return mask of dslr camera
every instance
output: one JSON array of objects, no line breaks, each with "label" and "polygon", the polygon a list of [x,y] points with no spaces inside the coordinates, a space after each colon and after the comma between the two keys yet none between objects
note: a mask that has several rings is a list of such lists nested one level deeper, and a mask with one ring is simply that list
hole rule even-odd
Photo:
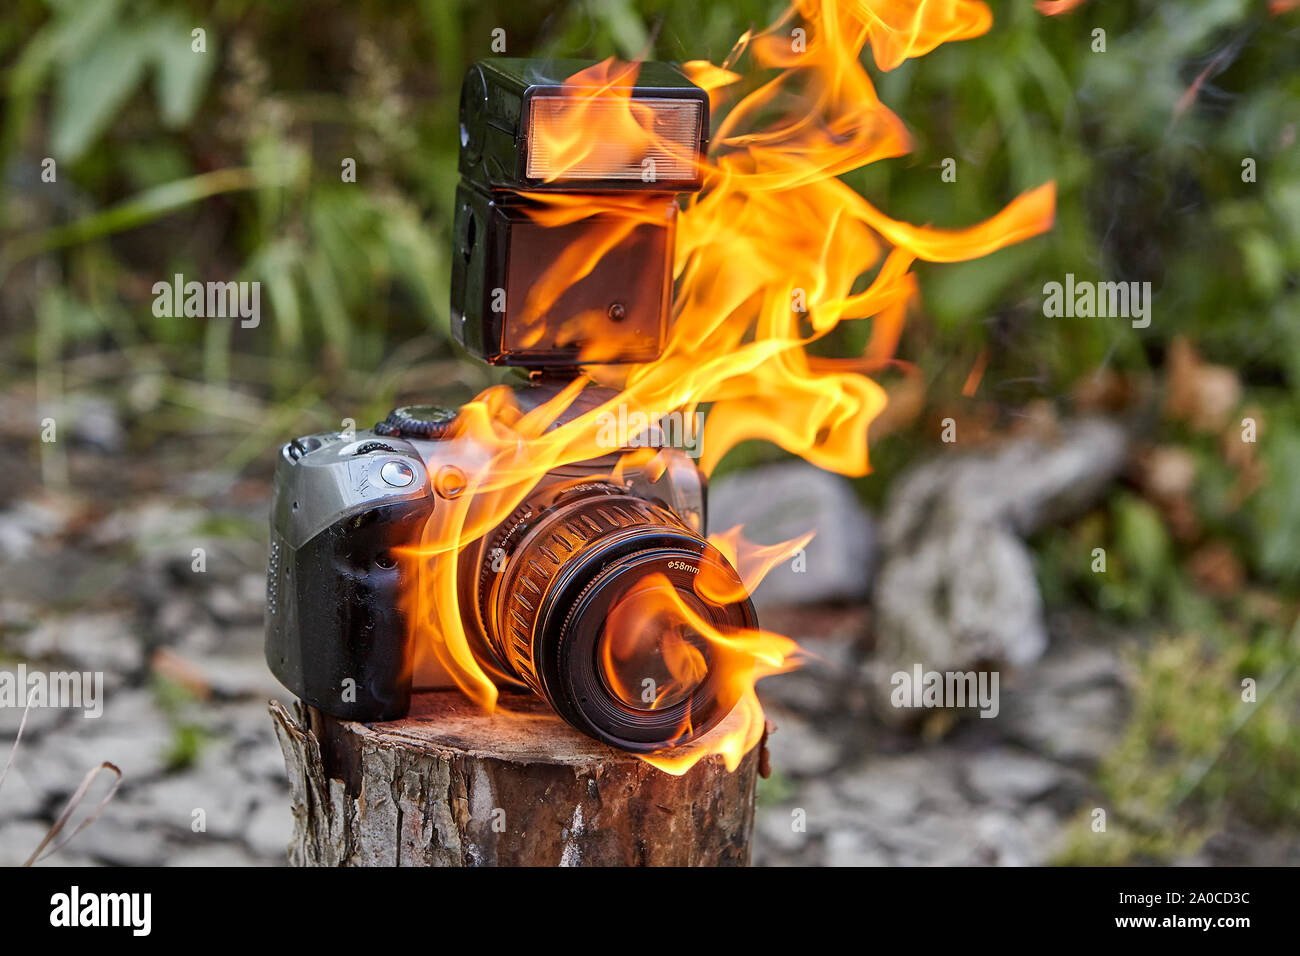
[{"label": "dslr camera", "polygon": [[[417,671],[413,596],[429,586],[430,562],[454,561],[459,616],[473,656],[498,685],[533,691],[576,729],[624,751],[650,752],[693,739],[713,728],[736,703],[717,665],[719,651],[687,622],[693,618],[724,634],[757,626],[756,615],[734,568],[706,539],[706,477],[680,449],[662,449],[654,467],[617,467],[623,449],[547,472],[499,525],[456,548],[416,562],[402,557],[405,549],[418,548],[429,522],[461,495],[474,493],[467,476],[486,459],[455,409],[406,405],[368,431],[311,434],[283,444],[276,461],[267,585],[266,658],[277,678],[305,702],[339,718],[373,722],[406,716],[413,689],[447,682]],[[530,381],[513,389],[520,409],[536,408],[581,374],[583,366],[646,363],[661,355],[670,323],[676,195],[701,188],[701,165],[708,134],[708,97],[672,65],[642,62],[622,102],[607,108],[589,62],[488,59],[469,68],[462,89],[451,295],[453,332],[465,349],[489,364],[529,369]],[[593,213],[558,224],[538,221],[542,194],[558,194]],[[557,427],[614,398],[616,393],[589,383],[555,423]],[[598,250],[560,286],[553,280],[558,257],[585,244]],[[606,241],[610,203],[637,203],[637,220]],[[703,590],[695,585],[702,570],[729,587]],[[665,614],[664,587],[690,615]],[[625,136],[629,114],[648,136]]]}]

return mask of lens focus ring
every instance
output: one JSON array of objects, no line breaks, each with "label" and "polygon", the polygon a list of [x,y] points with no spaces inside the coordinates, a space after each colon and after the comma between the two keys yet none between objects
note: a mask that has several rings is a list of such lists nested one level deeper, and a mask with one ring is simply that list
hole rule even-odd
[{"label": "lens focus ring", "polygon": [[545,696],[535,660],[535,641],[544,604],[554,593],[558,579],[579,569],[582,555],[598,543],[636,531],[650,531],[667,526],[675,530],[686,528],[669,510],[630,495],[603,495],[576,499],[546,514],[524,537],[507,560],[507,572],[499,577],[489,604],[495,606],[495,614],[488,614],[488,632],[501,660],[536,692]]}]

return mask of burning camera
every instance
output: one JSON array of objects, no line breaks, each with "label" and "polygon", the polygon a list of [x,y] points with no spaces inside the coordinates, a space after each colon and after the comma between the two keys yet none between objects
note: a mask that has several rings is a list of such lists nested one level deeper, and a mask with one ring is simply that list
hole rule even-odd
[{"label": "burning camera", "polygon": [[[531,689],[575,728],[621,749],[646,753],[701,736],[728,714],[736,697],[716,665],[724,651],[702,635],[754,628],[756,616],[738,574],[705,535],[705,479],[692,459],[679,450],[663,449],[649,466],[629,465],[622,448],[548,470],[512,508],[480,532],[460,538],[439,524],[487,502],[481,478],[491,453],[458,409],[400,407],[369,431],[307,435],[282,446],[275,471],[266,624],[266,658],[277,677],[304,701],[340,718],[368,721],[396,719],[408,713],[412,688],[434,682],[416,670],[416,642],[426,638],[422,600],[450,608],[476,662],[495,684]],[[495,59],[473,65],[463,83],[452,283],[453,329],[465,348],[488,363],[529,368],[534,379],[512,393],[516,409],[536,409],[581,375],[582,365],[653,362],[664,348],[671,308],[673,230],[678,192],[698,190],[708,127],[708,96],[667,64],[645,63],[638,68],[568,61]],[[587,383],[550,427],[578,421],[617,394]],[[419,552],[431,536],[456,546]]]}]

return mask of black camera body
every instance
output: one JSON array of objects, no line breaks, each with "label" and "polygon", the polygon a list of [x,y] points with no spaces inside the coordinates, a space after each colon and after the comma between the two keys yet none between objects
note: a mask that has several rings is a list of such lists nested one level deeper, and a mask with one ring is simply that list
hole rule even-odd
[{"label": "black camera body", "polygon": [[[421,585],[422,563],[398,557],[403,550],[418,548],[423,532],[465,490],[465,477],[483,458],[470,437],[443,432],[453,413],[400,408],[377,430],[309,435],[283,445],[277,462],[273,500],[266,636],[268,662],[279,680],[306,702],[340,718],[367,721],[395,720],[408,713],[412,688],[440,682],[418,674],[410,597]],[[614,475],[615,454],[551,471],[495,530],[456,554],[429,559],[458,561],[459,602],[463,626],[477,660],[499,681],[539,693],[577,728],[628,751],[656,749],[682,725],[709,726],[718,702],[702,694],[685,706],[625,711],[594,671],[602,612],[593,609],[656,572],[690,590],[703,563],[740,584],[725,560],[704,538],[706,481],[693,460],[679,449],[662,449],[654,471],[626,467]],[[754,609],[746,602],[697,610],[721,628],[754,627]],[[524,386],[520,401],[537,401],[550,390],[547,386]],[[583,404],[609,396],[589,387]]]},{"label": "black camera body", "polygon": [[[306,702],[340,718],[375,722],[405,717],[413,689],[438,679],[417,672],[416,642],[431,638],[414,617],[440,562],[456,561],[456,614],[474,658],[495,683],[531,689],[582,732],[625,750],[647,752],[701,735],[730,712],[736,691],[719,675],[719,650],[703,632],[735,633],[757,625],[738,573],[706,538],[705,477],[685,451],[663,447],[649,467],[626,465],[622,447],[547,472],[494,528],[453,549],[419,557],[421,542],[459,539],[441,523],[470,497],[492,454],[458,423],[458,411],[425,406],[399,408],[369,431],[307,435],[281,447],[275,470],[266,625],[266,660],[281,682]],[[698,187],[707,127],[707,96],[668,65],[645,64],[622,84],[648,134],[609,144],[600,138],[563,164],[544,145],[577,116],[603,131],[600,64],[495,60],[471,67],[462,93],[461,172],[455,225],[452,306],[456,338],[485,362],[552,371],[515,390],[514,402],[525,410],[555,397],[583,364],[652,362],[663,350],[670,311],[675,193]],[[528,298],[561,255],[595,238],[603,253],[547,303],[538,329]],[[538,222],[536,193],[565,193],[591,202],[594,213],[561,226]],[[617,393],[588,384],[551,427],[616,403]],[[635,208],[634,222],[610,223],[620,208]]]}]

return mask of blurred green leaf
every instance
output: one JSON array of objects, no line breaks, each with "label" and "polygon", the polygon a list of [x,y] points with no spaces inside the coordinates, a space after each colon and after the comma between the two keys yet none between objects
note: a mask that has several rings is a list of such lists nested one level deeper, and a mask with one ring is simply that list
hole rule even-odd
[{"label": "blurred green leaf", "polygon": [[1267,479],[1257,491],[1250,505],[1260,531],[1259,561],[1264,572],[1281,580],[1293,583],[1300,579],[1300,495],[1300,432],[1292,424],[1279,422],[1263,438],[1263,453],[1267,469]]},{"label": "blurred green leaf", "polygon": [[215,36],[209,33],[206,42],[206,52],[196,52],[192,50],[191,26],[175,15],[163,17],[157,21],[152,32],[153,60],[155,64],[154,89],[164,124],[171,127],[179,127],[189,123],[198,107],[207,82],[219,60],[219,51]]},{"label": "blurred green leaf", "polygon": [[95,41],[88,53],[64,63],[58,77],[51,135],[52,148],[57,157],[75,160],[96,140],[137,87],[154,51],[154,34],[148,27],[116,25]]},{"label": "blurred green leaf", "polygon": [[16,237],[0,251],[0,282],[8,268],[28,257],[137,227],[157,219],[180,208],[218,194],[275,185],[276,181],[253,169],[224,169],[158,186],[110,208],[65,225]]},{"label": "blurred green leaf", "polygon": [[602,23],[609,32],[619,55],[626,59],[632,59],[646,54],[649,42],[649,37],[640,13],[635,10],[630,0],[589,0],[588,6],[593,16]]}]

